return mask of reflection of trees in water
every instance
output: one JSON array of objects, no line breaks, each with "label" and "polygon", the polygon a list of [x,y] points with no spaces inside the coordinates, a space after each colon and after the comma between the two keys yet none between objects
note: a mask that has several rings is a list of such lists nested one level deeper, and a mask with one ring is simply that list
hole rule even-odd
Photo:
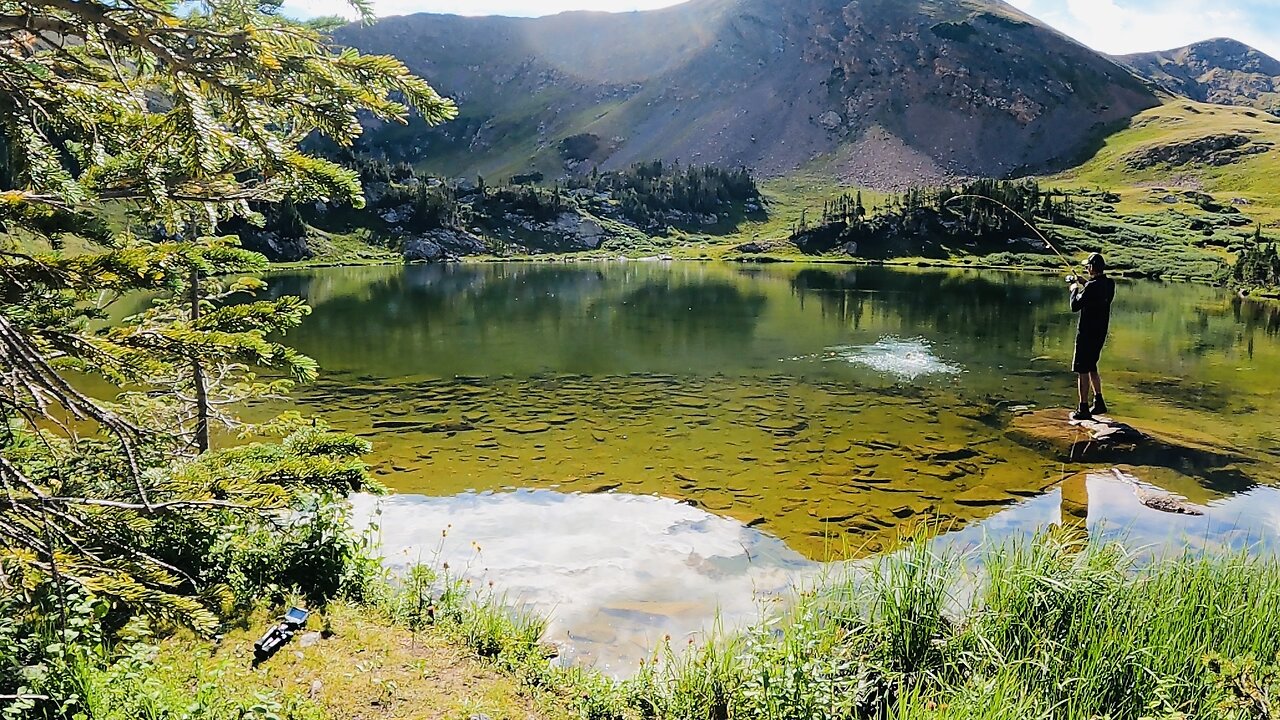
[{"label": "reflection of trees in water", "polygon": [[799,298],[803,307],[808,299],[816,299],[824,317],[833,317],[839,319],[843,324],[860,329],[867,297],[869,291],[861,287],[858,282],[858,271],[854,269],[846,269],[839,271],[807,268],[797,273],[792,280],[792,289]]},{"label": "reflection of trees in water", "polygon": [[973,274],[914,273],[871,267],[837,270],[808,268],[797,273],[791,286],[801,299],[816,298],[825,314],[834,315],[857,330],[868,312],[896,320],[903,333],[947,338],[959,344],[971,342],[975,349],[1014,349],[1028,352],[1049,333],[1062,331],[1070,322],[1065,305],[1065,291],[1044,281],[1006,276],[989,277]]},{"label": "reflection of trees in water", "polygon": [[656,331],[668,337],[709,337],[742,340],[749,338],[754,331],[767,300],[764,294],[756,292],[744,293],[738,286],[722,280],[708,280],[693,284],[668,281],[650,281],[623,295],[627,311],[620,315],[621,324],[643,332]]},{"label": "reflection of trees in water", "polygon": [[[1179,346],[1183,352],[1200,357],[1207,356],[1240,347],[1250,359],[1254,358],[1257,337],[1260,332],[1268,340],[1280,337],[1280,304],[1249,299],[1212,290],[1207,299],[1199,303],[1183,316],[1178,330],[1185,340]],[[1156,317],[1179,317],[1165,308],[1163,313],[1152,313]]]},{"label": "reflection of trees in water", "polygon": [[1252,359],[1255,352],[1255,336],[1258,331],[1263,332],[1268,339],[1280,338],[1280,303],[1272,301],[1258,301],[1237,297],[1232,298],[1231,307],[1232,316],[1238,325],[1242,326],[1242,332],[1245,339],[1247,356]]},{"label": "reflection of trees in water", "polygon": [[714,356],[741,350],[735,342],[751,337],[766,300],[764,294],[743,292],[736,284],[698,276],[686,277],[664,268],[535,265],[448,266],[430,265],[396,269],[394,273],[353,271],[340,287],[317,288],[325,275],[345,275],[340,271],[277,278],[272,293],[297,293],[309,298],[315,308],[312,316],[291,338],[291,342],[324,364],[365,368],[372,373],[454,372],[458,373],[523,371],[562,366],[584,371],[617,363],[619,358],[653,359],[655,355],[688,352]]}]

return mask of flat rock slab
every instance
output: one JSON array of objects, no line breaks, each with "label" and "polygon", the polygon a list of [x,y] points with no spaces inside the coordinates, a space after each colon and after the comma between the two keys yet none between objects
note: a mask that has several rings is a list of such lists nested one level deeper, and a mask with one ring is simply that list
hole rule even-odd
[{"label": "flat rock slab", "polygon": [[1007,436],[1023,445],[1048,452],[1063,462],[1117,463],[1191,469],[1210,470],[1248,461],[1240,452],[1226,443],[1215,444],[1211,438],[1198,438],[1168,430],[1140,429],[1106,416],[1096,416],[1093,420],[1075,421],[1069,420],[1069,411],[1062,409],[1047,409],[1016,414],[1007,426]]}]

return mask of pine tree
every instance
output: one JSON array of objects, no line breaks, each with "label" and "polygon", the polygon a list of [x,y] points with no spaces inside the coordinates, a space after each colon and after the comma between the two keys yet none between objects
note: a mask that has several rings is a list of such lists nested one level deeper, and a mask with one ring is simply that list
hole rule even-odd
[{"label": "pine tree", "polygon": [[[288,507],[303,492],[347,492],[363,483],[362,441],[287,414],[258,428],[258,435],[288,435],[287,441],[211,450],[214,425],[239,425],[232,410],[239,401],[284,393],[293,381],[314,378],[315,363],[271,338],[296,325],[308,311],[300,299],[244,300],[263,285],[255,279],[213,279],[223,273],[260,270],[265,260],[214,234],[218,224],[233,217],[261,223],[253,204],[323,200],[363,205],[357,173],[302,150],[301,140],[318,133],[347,148],[361,131],[360,112],[389,122],[406,122],[412,110],[429,123],[453,117],[454,107],[395,59],[331,47],[326,37],[248,0],[205,0],[193,3],[40,0],[8,3],[0,16],[0,136],[9,156],[0,191],[0,228],[20,227],[48,245],[69,233],[96,237],[108,245],[104,251],[73,258],[0,247],[0,591],[31,597],[39,588],[72,586],[154,615],[209,630],[211,589],[198,568],[167,561],[155,533],[171,527],[203,527],[212,514],[255,515]],[[142,290],[162,296],[155,306],[116,327],[100,328],[104,300]],[[131,390],[110,403],[90,397],[64,378],[68,370],[91,374]],[[126,209],[149,236],[104,235],[98,215],[105,204]]]}]

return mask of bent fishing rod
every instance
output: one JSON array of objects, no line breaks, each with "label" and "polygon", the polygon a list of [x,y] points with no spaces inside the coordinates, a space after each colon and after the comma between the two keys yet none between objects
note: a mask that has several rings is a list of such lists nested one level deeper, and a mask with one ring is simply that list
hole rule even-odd
[{"label": "bent fishing rod", "polygon": [[987,201],[1004,209],[1016,217],[1041,239],[1063,262],[1069,273],[1074,277],[1075,267],[1067,257],[1059,250],[1055,244],[1030,221],[1017,211],[1003,202],[987,196],[975,194],[961,194],[952,197],[943,203],[944,207],[948,206],[954,201],[965,199],[974,199]]}]

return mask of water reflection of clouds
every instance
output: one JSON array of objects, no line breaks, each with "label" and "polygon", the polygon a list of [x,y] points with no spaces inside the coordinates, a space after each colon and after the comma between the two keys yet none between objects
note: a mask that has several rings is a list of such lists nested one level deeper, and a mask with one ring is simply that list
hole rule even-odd
[{"label": "water reflection of clouds", "polygon": [[444,499],[404,494],[381,498],[358,496],[353,500],[357,527],[374,520],[380,527],[379,536],[388,567],[399,571],[419,562],[439,566],[444,561],[482,587],[489,581],[509,601],[551,618],[547,638],[561,645],[565,661],[596,663],[604,669],[628,674],[669,634],[675,644],[697,636],[718,614],[729,627],[749,623],[759,617],[762,600],[781,595],[819,568],[777,539],[736,522],[665,498],[618,494],[563,494],[545,490],[461,495]]},{"label": "water reflection of clouds", "polygon": [[1061,488],[1028,500],[982,521],[936,539],[939,547],[962,552],[974,551],[993,542],[1028,541],[1037,533],[1053,525],[1082,523],[1089,536],[1097,541],[1122,543],[1133,552],[1148,556],[1166,555],[1171,552],[1208,553],[1235,552],[1275,552],[1280,549],[1280,489],[1259,485],[1248,491],[1214,500],[1201,516],[1162,512],[1144,506],[1129,483],[1119,481],[1106,471],[1086,475],[1085,508],[1081,508],[1081,516],[1073,519],[1062,514],[1063,497]]},{"label": "water reflection of clouds", "polygon": [[[378,522],[383,552],[392,571],[418,563],[445,563],[481,587],[491,581],[500,597],[552,618],[546,638],[561,645],[564,662],[586,663],[626,676],[669,635],[676,646],[698,637],[718,619],[727,630],[757,621],[766,601],[788,598],[792,590],[826,577],[844,577],[856,565],[825,565],[806,560],[778,539],[725,518],[665,498],[619,494],[565,494],[544,490],[460,495],[444,499],[404,494],[383,498],[357,496],[353,501],[357,523]],[[1025,542],[1052,525],[1073,526],[1099,541],[1120,541],[1143,557],[1176,552],[1275,552],[1280,531],[1280,490],[1264,486],[1213,502],[1204,516],[1171,515],[1143,507],[1131,486],[1105,473],[1090,473],[1072,494],[1073,513],[1068,514],[1061,489],[1028,499],[980,522],[938,536],[936,549],[967,554],[975,562],[990,543]]]}]

